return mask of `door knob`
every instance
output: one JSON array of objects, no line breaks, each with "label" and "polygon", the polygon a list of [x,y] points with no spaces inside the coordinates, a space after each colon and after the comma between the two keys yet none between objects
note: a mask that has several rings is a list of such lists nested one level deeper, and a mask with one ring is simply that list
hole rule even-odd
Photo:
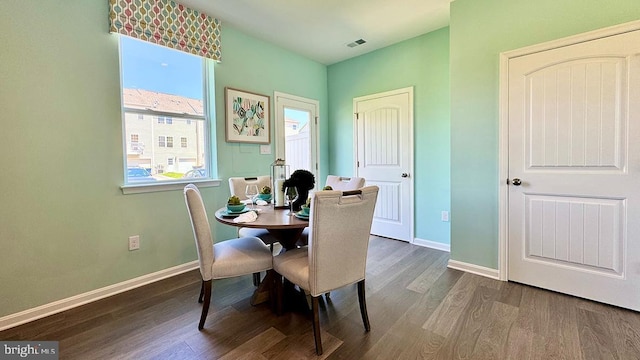
[{"label": "door knob", "polygon": [[406,173],[402,173],[401,177],[406,178],[410,176]]},{"label": "door knob", "polygon": [[521,179],[517,178],[515,178],[512,180],[512,184],[515,186],[520,186],[522,184]]}]

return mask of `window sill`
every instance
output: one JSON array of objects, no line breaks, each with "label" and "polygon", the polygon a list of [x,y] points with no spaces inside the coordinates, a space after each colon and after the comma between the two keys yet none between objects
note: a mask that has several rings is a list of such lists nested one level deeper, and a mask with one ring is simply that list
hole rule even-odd
[{"label": "window sill", "polygon": [[178,190],[182,190],[185,185],[192,183],[200,188],[205,187],[215,187],[220,186],[222,180],[214,179],[208,179],[198,180],[194,179],[189,181],[164,182],[160,183],[132,184],[124,185],[120,187],[122,192],[124,195],[156,192]]}]

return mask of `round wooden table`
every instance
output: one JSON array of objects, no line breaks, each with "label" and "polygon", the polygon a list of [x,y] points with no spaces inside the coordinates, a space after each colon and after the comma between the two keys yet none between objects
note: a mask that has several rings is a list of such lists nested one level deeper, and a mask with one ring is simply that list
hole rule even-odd
[{"label": "round wooden table", "polygon": [[[309,227],[309,221],[300,219],[289,213],[289,209],[277,209],[270,205],[256,206],[259,210],[257,219],[253,222],[245,223],[237,223],[232,220],[238,216],[230,216],[226,214],[226,207],[218,209],[215,213],[215,217],[218,222],[231,226],[252,228],[267,229],[278,241],[282,246],[284,251],[296,248],[296,243],[305,227]],[[276,277],[270,269],[254,293],[251,300],[251,305],[256,305],[271,300],[271,306],[275,311],[275,293],[274,295]]]},{"label": "round wooden table", "polygon": [[236,216],[230,216],[226,215],[226,208],[220,208],[215,213],[216,220],[221,223],[232,226],[241,227],[265,229],[276,238],[285,250],[293,249],[304,228],[309,226],[309,221],[300,219],[293,215],[289,215],[289,209],[277,209],[270,205],[260,206],[256,205],[256,208],[259,209],[256,221],[248,223],[237,223],[233,221]]}]

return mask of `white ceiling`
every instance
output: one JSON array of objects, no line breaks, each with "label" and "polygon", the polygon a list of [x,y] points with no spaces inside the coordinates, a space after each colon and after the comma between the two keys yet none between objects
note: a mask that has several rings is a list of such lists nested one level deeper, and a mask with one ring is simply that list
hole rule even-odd
[{"label": "white ceiling", "polygon": [[[324,64],[329,65],[353,57],[447,26],[449,22],[449,4],[451,0],[177,0],[179,3],[222,20],[222,48],[224,60],[224,28],[225,24],[257,38],[265,40]],[[365,44],[352,48],[345,46],[359,39],[367,40]]]}]

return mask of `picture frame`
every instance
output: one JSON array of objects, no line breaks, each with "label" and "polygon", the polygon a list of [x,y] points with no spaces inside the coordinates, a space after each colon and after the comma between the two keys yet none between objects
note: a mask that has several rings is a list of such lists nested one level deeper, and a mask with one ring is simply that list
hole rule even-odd
[{"label": "picture frame", "polygon": [[225,86],[225,126],[226,142],[232,142],[262,144],[270,144],[270,96],[232,88]]}]

